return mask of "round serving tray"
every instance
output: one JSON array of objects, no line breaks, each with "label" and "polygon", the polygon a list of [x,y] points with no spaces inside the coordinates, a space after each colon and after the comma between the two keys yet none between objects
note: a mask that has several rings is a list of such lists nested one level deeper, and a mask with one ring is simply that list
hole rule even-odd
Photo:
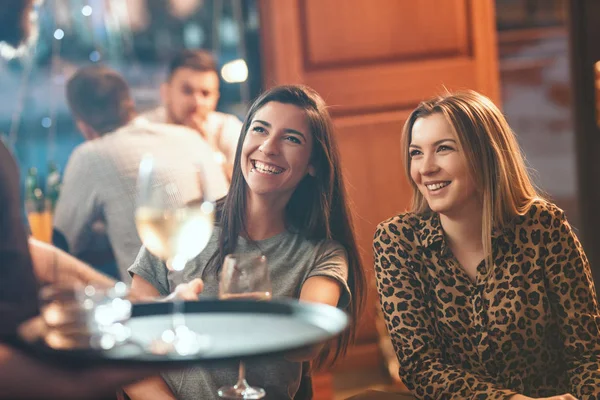
[{"label": "round serving tray", "polygon": [[292,300],[254,301],[235,301],[203,300],[195,302],[185,302],[184,307],[186,326],[199,333],[207,335],[210,345],[206,351],[190,356],[152,354],[147,350],[152,340],[157,338],[164,330],[171,327],[172,303],[142,303],[133,305],[132,314],[126,325],[131,329],[131,338],[125,343],[109,350],[83,349],[57,349],[47,346],[45,338],[47,329],[39,317],[24,323],[19,330],[19,334],[29,350],[57,361],[71,362],[75,364],[147,364],[210,363],[275,355],[323,342],[339,334],[347,327],[349,320],[347,315],[337,308],[321,304],[303,303]]}]

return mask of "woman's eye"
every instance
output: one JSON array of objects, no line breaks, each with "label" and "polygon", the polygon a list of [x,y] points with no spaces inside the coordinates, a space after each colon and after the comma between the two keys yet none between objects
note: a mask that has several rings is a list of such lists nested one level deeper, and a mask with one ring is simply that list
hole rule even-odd
[{"label": "woman's eye", "polygon": [[287,136],[286,138],[285,136],[285,140],[291,141],[293,143],[297,144],[301,144],[302,142],[297,137],[291,136]]},{"label": "woman's eye", "polygon": [[438,147],[438,152],[445,151],[449,151],[453,150],[453,148],[449,146],[445,145],[442,145]]},{"label": "woman's eye", "polygon": [[418,150],[414,149],[409,152],[409,155],[411,158],[417,156],[421,154],[422,153]]},{"label": "woman's eye", "polygon": [[263,127],[259,126],[254,126],[252,129],[253,132],[260,133],[265,133],[266,131]]}]

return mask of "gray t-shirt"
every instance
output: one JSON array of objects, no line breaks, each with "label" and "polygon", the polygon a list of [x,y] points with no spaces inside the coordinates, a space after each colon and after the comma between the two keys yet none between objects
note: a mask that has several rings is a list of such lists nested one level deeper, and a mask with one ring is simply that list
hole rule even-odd
[{"label": "gray t-shirt", "polygon": [[[240,253],[262,254],[266,256],[269,266],[274,298],[280,297],[299,298],[303,283],[311,276],[326,276],[337,280],[343,288],[338,307],[345,308],[351,299],[347,284],[348,266],[346,250],[338,242],[325,240],[317,242],[304,239],[301,235],[286,231],[282,233],[254,244],[240,237],[235,252]],[[198,257],[188,264],[182,274],[169,272],[164,264],[142,247],[135,262],[129,269],[129,273],[139,275],[154,286],[163,295],[168,295],[178,283],[201,277],[205,285],[201,297],[218,297],[218,279],[216,273],[212,270],[204,272],[206,265],[218,247],[219,228],[215,228],[213,235],[206,248]],[[163,374],[165,380],[178,399],[207,399],[218,398],[217,393],[218,388],[225,385],[233,385],[237,379],[237,364],[229,367],[194,368],[183,371]],[[273,358],[268,361],[250,362],[246,364],[246,374],[248,382],[265,388],[268,399],[292,399],[298,389],[302,372],[302,364],[285,360],[281,358]],[[175,281],[173,276],[183,276]]]}]

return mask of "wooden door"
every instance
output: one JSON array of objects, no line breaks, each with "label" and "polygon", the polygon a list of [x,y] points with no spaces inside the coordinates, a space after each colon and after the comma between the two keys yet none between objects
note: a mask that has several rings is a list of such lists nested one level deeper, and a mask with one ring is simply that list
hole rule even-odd
[{"label": "wooden door", "polygon": [[600,297],[600,242],[597,231],[600,221],[600,211],[598,207],[600,203],[600,188],[598,184],[600,173],[600,164],[597,159],[600,152],[600,48],[598,44],[600,39],[600,2],[595,0],[568,1],[571,50],[571,71],[573,87],[573,116],[576,138],[579,195],[581,222],[579,235],[589,259],[595,281],[597,293]]},{"label": "wooden door", "polygon": [[344,173],[356,211],[355,224],[365,268],[370,281],[368,307],[362,319],[356,344],[339,368],[373,367],[381,363],[375,320],[377,301],[373,278],[372,239],[377,223],[405,210],[409,205],[411,194],[403,172],[400,139],[403,124],[408,114],[421,100],[449,89],[475,89],[499,101],[499,92],[494,8],[492,0],[260,0],[259,4],[263,58],[263,74],[265,86],[290,83],[304,83],[316,89],[327,101],[334,118],[341,149]]}]

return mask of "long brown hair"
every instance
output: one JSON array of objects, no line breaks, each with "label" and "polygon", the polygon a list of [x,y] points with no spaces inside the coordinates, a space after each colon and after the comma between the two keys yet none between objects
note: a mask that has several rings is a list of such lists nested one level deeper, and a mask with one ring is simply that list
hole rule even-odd
[{"label": "long brown hair", "polygon": [[485,257],[489,266],[492,259],[491,239],[493,230],[501,229],[517,215],[523,215],[535,200],[542,198],[532,183],[527,170],[523,156],[515,136],[502,113],[490,99],[474,91],[448,93],[423,102],[412,112],[404,126],[402,144],[406,174],[413,190],[412,211],[422,213],[431,211],[426,200],[418,189],[410,175],[411,161],[408,153],[414,124],[419,119],[437,113],[443,115],[452,128],[466,157],[470,172],[475,182],[482,201],[482,239]]},{"label": "long brown hair", "polygon": [[313,146],[310,163],[315,167],[316,177],[306,175],[296,188],[286,207],[285,214],[287,228],[300,234],[308,240],[316,241],[330,239],[337,241],[345,248],[348,256],[348,284],[352,297],[348,310],[351,317],[351,326],[338,338],[333,350],[328,347],[315,359],[315,365],[320,366],[334,361],[345,353],[350,343],[354,340],[357,322],[364,306],[365,296],[365,278],[354,234],[352,219],[348,204],[346,191],[342,177],[340,158],[332,121],[324,101],[313,89],[300,85],[276,86],[265,92],[252,104],[244,122],[236,153],[230,189],[228,195],[217,203],[217,217],[221,230],[219,241],[219,250],[211,260],[207,269],[218,271],[226,255],[234,252],[239,235],[247,233],[245,217],[247,185],[241,170],[241,152],[246,135],[255,114],[269,102],[277,102],[296,106],[304,110],[313,138]]}]

